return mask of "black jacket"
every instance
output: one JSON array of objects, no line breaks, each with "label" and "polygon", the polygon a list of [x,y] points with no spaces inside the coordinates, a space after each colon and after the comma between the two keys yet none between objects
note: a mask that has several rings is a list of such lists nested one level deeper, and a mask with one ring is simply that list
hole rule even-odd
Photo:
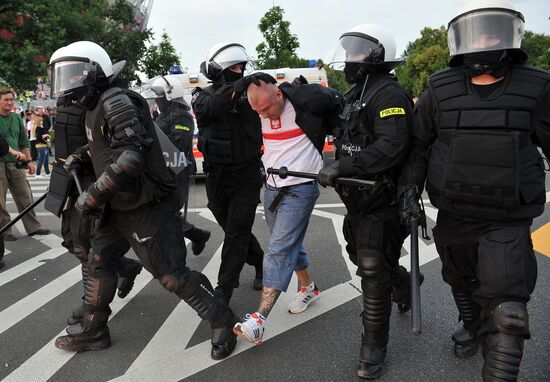
[{"label": "black jacket", "polygon": [[296,113],[296,123],[299,126],[321,154],[323,150],[326,135],[331,134],[335,126],[340,123],[339,116],[342,107],[343,97],[337,90],[316,84],[296,85],[286,82],[279,85],[279,88],[290,102],[294,108]]}]

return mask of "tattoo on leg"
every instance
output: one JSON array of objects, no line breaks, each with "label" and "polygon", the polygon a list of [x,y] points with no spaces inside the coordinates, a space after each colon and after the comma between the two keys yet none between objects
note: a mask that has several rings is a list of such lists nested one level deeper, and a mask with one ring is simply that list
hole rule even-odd
[{"label": "tattoo on leg", "polygon": [[269,314],[277,300],[280,295],[281,291],[276,289],[268,288],[263,288],[261,297],[260,304],[258,311],[261,314],[266,318],[267,318]]}]

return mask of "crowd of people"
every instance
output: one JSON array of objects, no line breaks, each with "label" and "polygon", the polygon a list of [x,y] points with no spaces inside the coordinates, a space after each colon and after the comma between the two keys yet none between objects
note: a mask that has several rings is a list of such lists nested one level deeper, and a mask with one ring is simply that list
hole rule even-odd
[{"label": "crowd of people", "polygon": [[[302,245],[320,186],[334,188],[347,210],[342,229],[347,251],[361,279],[363,310],[361,317],[362,331],[357,376],[374,380],[384,373],[393,301],[402,313],[411,307],[411,275],[397,262],[412,219],[426,229],[426,218],[419,200],[424,188],[438,213],[433,235],[442,264],[442,278],[451,288],[462,326],[452,335],[456,357],[471,358],[481,346],[484,361],[481,378],[486,381],[514,381],[518,377],[525,339],[530,339],[527,305],[536,282],[536,260],[530,236],[531,221],[543,212],[546,195],[542,154],[550,156],[550,90],[550,73],[525,64],[528,57],[521,48],[524,30],[524,16],[505,0],[485,1],[472,0],[448,24],[449,68],[430,76],[427,89],[415,104],[391,72],[402,61],[397,57],[395,40],[388,28],[372,24],[358,25],[342,35],[332,64],[342,68],[352,89],[345,93],[300,79],[279,85],[268,73],[244,74],[250,58],[240,43],[219,43],[210,48],[200,70],[213,84],[194,90],[191,107],[163,75],[152,80],[143,96],[127,89],[118,77],[125,62],[112,63],[102,46],[84,40],[61,48],[51,56],[49,68],[53,94],[58,97],[56,161],[53,168],[46,208],[62,218],[63,245],[81,261],[84,291],[82,301],[69,317],[67,334],[58,338],[54,346],[69,351],[100,350],[112,346],[107,320],[116,290],[123,299],[144,267],[168,290],[187,302],[212,328],[211,358],[218,360],[231,355],[238,338],[261,345],[272,308],[295,272],[301,286],[287,309],[292,315],[303,312],[323,295],[308,268],[311,259]],[[225,234],[216,288],[205,275],[187,267],[185,238],[191,240],[193,253],[200,254],[211,233],[187,223],[189,180],[195,171],[192,149],[194,126],[190,108],[195,114],[199,132],[198,149],[203,153],[208,206]],[[5,136],[13,152],[1,158],[2,221],[6,221],[5,210],[6,187],[28,187],[23,173],[9,173],[16,158],[32,159],[22,119],[7,112],[13,92],[2,92],[0,136]],[[258,308],[241,319],[228,307],[245,263],[257,271],[253,287],[261,291]],[[269,236],[264,250],[251,229],[264,184],[264,210]],[[48,130],[38,114],[30,122],[40,159],[47,155]],[[327,134],[335,137],[336,161],[324,166],[321,150]],[[315,180],[294,176],[282,177],[265,170],[283,168],[317,175]],[[31,214],[24,225],[30,235],[45,233]],[[359,187],[339,182],[342,177],[373,182],[371,186]],[[154,124],[146,98],[155,103],[159,112]],[[131,247],[141,262],[123,257]],[[22,191],[17,207],[31,204]]]}]

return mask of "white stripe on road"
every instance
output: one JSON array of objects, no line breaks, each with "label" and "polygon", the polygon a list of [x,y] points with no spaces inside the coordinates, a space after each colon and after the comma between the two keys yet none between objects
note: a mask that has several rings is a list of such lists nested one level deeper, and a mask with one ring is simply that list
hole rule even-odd
[{"label": "white stripe on road", "polygon": [[[184,351],[201,321],[196,312],[182,300],[176,307],[146,346],[132,364],[128,370],[133,370],[139,368],[163,358],[168,354],[173,354]],[[209,280],[215,280],[221,263],[221,256],[223,242],[210,260],[202,272]]]},{"label": "white stripe on road", "polygon": [[[2,382],[18,382],[22,381],[31,382],[40,382],[47,381],[73,357],[78,353],[60,350],[55,347],[55,341],[58,336],[66,335],[65,330],[63,330],[42,348],[19,367],[5,378]],[[133,289],[125,299],[115,299],[110,306],[112,310],[111,319],[147,285],[152,278],[150,272],[142,272],[136,279]]]},{"label": "white stripe on road", "polygon": [[54,259],[68,251],[65,248],[61,246],[61,238],[52,234],[46,235],[39,239],[42,242],[52,248],[18,265],[8,269],[0,273],[0,286],[1,286],[43,265],[45,261]]},{"label": "white stripe on road", "polygon": [[7,330],[14,325],[59,295],[79,281],[82,280],[81,267],[77,266],[36,291],[28,295],[24,298],[0,312],[0,334]]}]

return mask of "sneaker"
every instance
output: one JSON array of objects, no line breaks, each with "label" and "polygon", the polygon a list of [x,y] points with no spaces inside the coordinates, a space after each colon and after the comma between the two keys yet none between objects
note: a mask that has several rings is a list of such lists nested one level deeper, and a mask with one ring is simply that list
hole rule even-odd
[{"label": "sneaker", "polygon": [[262,343],[266,320],[260,313],[256,312],[251,314],[246,314],[244,322],[235,324],[233,331],[239,337],[256,345],[260,345]]},{"label": "sneaker", "polygon": [[301,287],[299,292],[294,296],[294,300],[290,303],[288,309],[290,313],[297,314],[305,311],[310,304],[316,301],[320,298],[320,292],[316,285],[313,291],[308,291],[306,287]]},{"label": "sneaker", "polygon": [[32,233],[29,234],[29,236],[40,235],[46,235],[50,233],[50,230],[41,228],[36,231]]}]

